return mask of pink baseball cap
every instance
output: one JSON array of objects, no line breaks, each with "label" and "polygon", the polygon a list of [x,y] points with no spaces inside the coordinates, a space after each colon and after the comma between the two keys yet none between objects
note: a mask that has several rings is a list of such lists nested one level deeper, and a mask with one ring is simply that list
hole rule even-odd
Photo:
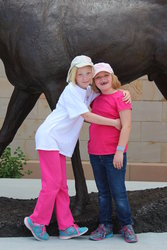
[{"label": "pink baseball cap", "polygon": [[114,74],[114,72],[110,65],[107,63],[97,63],[95,64],[94,65],[94,76],[92,77],[95,77],[98,73],[103,71],[107,72],[111,74]]}]

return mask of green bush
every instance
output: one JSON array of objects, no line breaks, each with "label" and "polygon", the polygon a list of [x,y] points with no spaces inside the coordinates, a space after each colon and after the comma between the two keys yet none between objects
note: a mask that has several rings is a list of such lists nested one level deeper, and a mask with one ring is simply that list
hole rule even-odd
[{"label": "green bush", "polygon": [[[13,157],[11,154],[11,148],[9,147],[7,147],[4,151],[0,159],[0,178],[20,178],[25,175],[23,173],[24,165],[26,165],[26,158],[23,152],[20,147],[17,147],[13,154]],[[28,170],[29,171],[25,172],[24,173],[27,173],[28,175],[32,173],[32,171]]]}]

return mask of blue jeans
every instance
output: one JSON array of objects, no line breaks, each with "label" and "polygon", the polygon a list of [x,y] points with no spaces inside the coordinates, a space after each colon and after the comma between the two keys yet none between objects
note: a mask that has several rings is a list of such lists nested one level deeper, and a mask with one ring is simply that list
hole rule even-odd
[{"label": "blue jeans", "polygon": [[115,203],[117,215],[121,226],[127,225],[129,224],[133,224],[131,213],[125,185],[125,177],[127,160],[126,153],[124,153],[123,166],[120,170],[114,168],[113,163],[114,154],[108,155],[90,155],[90,161],[92,166],[97,187],[98,191],[99,204],[100,220],[100,224],[112,224],[112,197]]}]

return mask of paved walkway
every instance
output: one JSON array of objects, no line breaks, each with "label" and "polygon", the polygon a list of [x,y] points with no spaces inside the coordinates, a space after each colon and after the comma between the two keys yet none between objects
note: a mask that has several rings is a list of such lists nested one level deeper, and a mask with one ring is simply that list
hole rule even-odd
[{"label": "paved walkway", "polygon": [[20,238],[0,238],[0,249],[3,250],[44,250],[76,250],[114,250],[167,250],[167,233],[159,233],[161,234],[153,233],[146,233],[144,234],[138,234],[139,242],[134,244],[129,244],[125,242],[119,235],[114,235],[113,239],[106,239],[98,242],[90,241],[87,236],[82,236],[78,238],[67,240],[59,240],[58,237],[50,237],[49,241],[45,242],[40,242],[31,237]]},{"label": "paved walkway", "polygon": [[[112,238],[108,239],[98,242],[90,241],[87,236],[82,236],[78,238],[67,240],[59,240],[58,237],[50,237],[49,241],[45,242],[41,242],[37,241],[32,237],[4,238],[0,238],[0,250],[30,250],[28,249],[37,250],[43,250],[41,249],[50,250],[75,250],[73,249],[82,250],[102,250],[100,249],[109,250],[132,250],[130,249],[139,250],[167,250],[167,232],[163,233],[143,233],[138,235],[139,242],[135,244],[129,244],[124,241],[120,235],[116,235]],[[13,179],[8,180],[4,179],[0,179],[0,196],[19,198],[23,199],[36,198],[38,195],[40,188],[40,180],[36,180],[22,179],[19,180]],[[143,182],[126,182],[127,190],[137,190],[167,186],[167,183]],[[97,191],[94,181],[87,181],[88,192]],[[70,196],[75,194],[74,181],[68,181],[69,188],[69,192]]]}]

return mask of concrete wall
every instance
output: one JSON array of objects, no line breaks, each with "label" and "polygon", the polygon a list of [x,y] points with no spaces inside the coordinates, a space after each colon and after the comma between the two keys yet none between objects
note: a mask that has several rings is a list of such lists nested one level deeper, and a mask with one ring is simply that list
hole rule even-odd
[{"label": "concrete wall", "polygon": [[[133,102],[132,104],[133,108],[132,115],[132,127],[128,150],[128,162],[132,165],[140,163],[150,164],[155,163],[165,167],[166,172],[167,160],[167,103],[153,82],[149,82],[146,76],[143,77],[138,79],[130,84],[126,85],[126,88],[130,90]],[[10,146],[14,149],[19,145],[25,153],[28,160],[33,161],[38,160],[38,156],[35,150],[34,138],[35,132],[44,119],[50,112],[50,110],[43,94],[41,96],[33,110],[28,116],[19,129],[13,141]],[[6,77],[2,61],[0,61],[0,127],[2,126],[10,96],[13,90],[13,86],[8,81]],[[80,137],[80,141],[81,157],[83,162],[89,161],[87,152],[88,130],[88,124],[84,124]]]}]

